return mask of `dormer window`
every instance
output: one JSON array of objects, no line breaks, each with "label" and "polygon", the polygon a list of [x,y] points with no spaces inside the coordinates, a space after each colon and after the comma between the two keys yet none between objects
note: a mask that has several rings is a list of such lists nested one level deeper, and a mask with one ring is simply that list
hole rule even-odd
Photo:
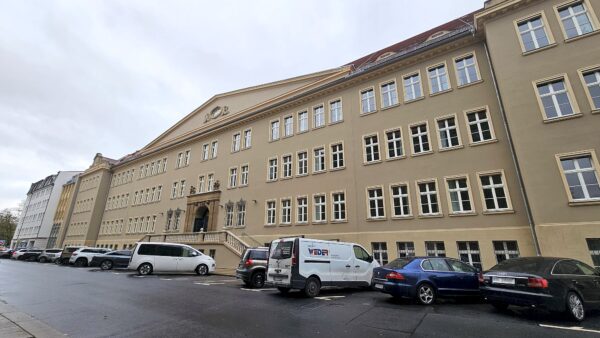
[{"label": "dormer window", "polygon": [[449,31],[440,31],[431,35],[427,40],[427,41],[438,38],[449,33]]},{"label": "dormer window", "polygon": [[397,53],[393,52],[387,52],[379,56],[376,60],[376,61],[380,61],[381,60],[389,57]]}]

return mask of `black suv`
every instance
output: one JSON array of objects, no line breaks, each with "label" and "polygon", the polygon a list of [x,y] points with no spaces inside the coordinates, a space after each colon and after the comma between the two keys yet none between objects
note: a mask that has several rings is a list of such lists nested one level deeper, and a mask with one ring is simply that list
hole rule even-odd
[{"label": "black suv", "polygon": [[236,277],[242,280],[247,287],[258,288],[264,287],[265,281],[269,248],[265,247],[248,248],[242,256],[240,263],[236,271]]}]

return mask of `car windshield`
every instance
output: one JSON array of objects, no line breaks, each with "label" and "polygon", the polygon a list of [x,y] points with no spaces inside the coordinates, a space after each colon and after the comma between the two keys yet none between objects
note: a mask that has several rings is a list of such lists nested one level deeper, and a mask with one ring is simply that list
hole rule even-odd
[{"label": "car windshield", "polygon": [[286,259],[291,258],[292,255],[293,241],[282,241],[278,242],[276,247],[273,251],[271,258],[276,259]]},{"label": "car windshield", "polygon": [[249,259],[263,260],[267,260],[268,256],[268,251],[264,250],[251,250],[249,254]]},{"label": "car windshield", "polygon": [[402,269],[412,261],[412,259],[408,258],[399,258],[397,259],[396,259],[383,266],[384,268],[393,269]]},{"label": "car windshield", "polygon": [[501,271],[523,273],[529,273],[540,274],[545,272],[547,265],[544,260],[534,259],[511,259],[502,262],[491,268],[490,271]]}]

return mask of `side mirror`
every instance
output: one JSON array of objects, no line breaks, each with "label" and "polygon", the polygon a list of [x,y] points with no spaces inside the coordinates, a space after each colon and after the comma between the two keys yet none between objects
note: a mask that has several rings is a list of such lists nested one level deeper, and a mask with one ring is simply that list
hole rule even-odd
[{"label": "side mirror", "polygon": [[369,255],[367,259],[367,262],[372,263],[373,261],[373,256],[371,256]]}]

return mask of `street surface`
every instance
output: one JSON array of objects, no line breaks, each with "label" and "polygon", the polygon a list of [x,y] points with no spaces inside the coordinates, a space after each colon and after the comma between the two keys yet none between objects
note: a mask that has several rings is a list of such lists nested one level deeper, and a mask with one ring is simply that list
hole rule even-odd
[{"label": "street surface", "polygon": [[580,325],[564,320],[558,315],[526,309],[510,308],[504,313],[476,300],[442,301],[434,306],[424,307],[408,301],[396,302],[390,297],[375,291],[353,290],[325,290],[318,298],[308,299],[296,292],[284,296],[274,289],[251,290],[243,288],[240,282],[229,276],[157,275],[141,277],[130,271],[103,271],[92,268],[78,268],[5,260],[0,260],[0,300],[48,324],[59,331],[73,337],[317,337],[503,337],[598,337],[600,333],[600,312],[589,313],[586,321]]}]

